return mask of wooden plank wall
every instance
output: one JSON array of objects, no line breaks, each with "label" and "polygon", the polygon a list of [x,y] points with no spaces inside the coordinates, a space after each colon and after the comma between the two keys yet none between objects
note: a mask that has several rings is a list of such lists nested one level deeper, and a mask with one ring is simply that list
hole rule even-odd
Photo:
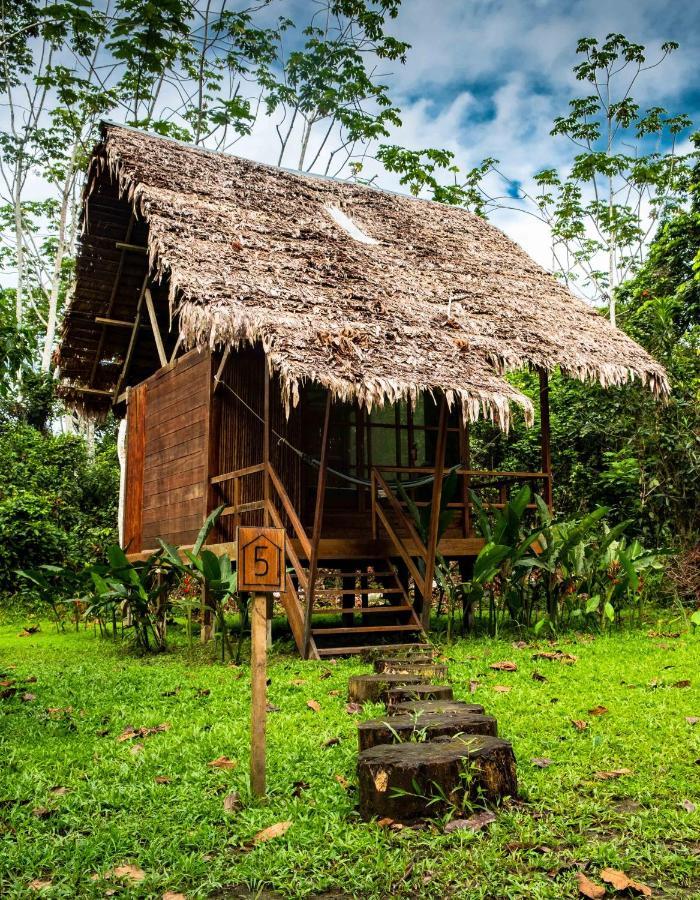
[{"label": "wooden plank wall", "polygon": [[145,451],[146,384],[142,384],[130,391],[129,396],[126,442],[127,454],[124,505],[124,523],[123,534],[124,546],[131,552],[139,552],[142,548],[142,521]]},{"label": "wooden plank wall", "polygon": [[208,491],[208,436],[210,412],[211,355],[192,351],[174,364],[161,370],[145,383],[147,390],[147,413],[145,419],[145,463],[144,467],[142,549],[156,548],[158,537],[176,545],[193,543],[205,517]]}]

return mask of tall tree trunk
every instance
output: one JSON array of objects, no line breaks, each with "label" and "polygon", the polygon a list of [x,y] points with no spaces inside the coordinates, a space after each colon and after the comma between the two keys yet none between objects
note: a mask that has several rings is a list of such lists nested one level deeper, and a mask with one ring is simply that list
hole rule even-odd
[{"label": "tall tree trunk", "polygon": [[41,371],[46,372],[50,371],[57,324],[58,304],[61,282],[62,267],[67,245],[66,239],[68,214],[72,196],[75,175],[74,168],[77,152],[77,142],[72,149],[62,193],[60,215],[56,249],[49,296],[46,332],[41,362]]}]

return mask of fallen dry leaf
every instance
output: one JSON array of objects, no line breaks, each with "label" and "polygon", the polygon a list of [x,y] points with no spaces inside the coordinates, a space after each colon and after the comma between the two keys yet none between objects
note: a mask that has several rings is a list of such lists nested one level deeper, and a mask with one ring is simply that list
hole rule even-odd
[{"label": "fallen dry leaf", "polygon": [[679,632],[664,632],[650,631],[647,637],[656,638],[660,637],[673,639],[681,637]]},{"label": "fallen dry leaf", "polygon": [[141,753],[144,749],[144,745],[141,743],[137,743],[132,745],[129,749],[131,754],[135,756]]},{"label": "fallen dry leaf", "polygon": [[50,793],[55,796],[64,796],[69,793],[69,789],[63,786],[57,786],[50,788]]},{"label": "fallen dry leaf", "polygon": [[520,640],[521,641],[513,642],[512,644],[513,648],[518,649],[524,649],[528,647],[528,646],[527,642]]},{"label": "fallen dry leaf", "polygon": [[266,711],[269,713],[273,713],[280,712],[282,708],[278,706],[267,702],[266,707]]},{"label": "fallen dry leaf", "polygon": [[300,686],[305,684],[307,680],[300,678],[294,678],[296,679],[292,679],[291,683],[296,686]]},{"label": "fallen dry leaf", "polygon": [[545,683],[549,680],[545,676],[535,670],[532,674],[531,679],[541,683]]},{"label": "fallen dry leaf", "polygon": [[292,794],[293,797],[300,797],[303,791],[310,789],[310,784],[303,780],[299,780],[294,782]]},{"label": "fallen dry leaf", "polygon": [[221,756],[216,759],[209,762],[208,766],[213,768],[226,769],[234,769],[238,767],[238,762],[225,756]]},{"label": "fallen dry leaf", "polygon": [[362,707],[360,703],[354,702],[350,702],[346,704],[346,712],[349,714],[356,714],[362,712]]},{"label": "fallen dry leaf", "polygon": [[553,764],[553,760],[546,758],[542,758],[536,757],[531,759],[532,765],[541,768],[545,768]]},{"label": "fallen dry leaf", "polygon": [[507,693],[511,691],[512,689],[510,686],[496,685],[492,687],[494,691],[500,693]]},{"label": "fallen dry leaf", "polygon": [[466,830],[474,832],[478,831],[488,826],[496,820],[496,815],[489,811],[485,811],[476,814],[466,819],[459,819],[448,822],[444,829],[446,833],[462,830]]},{"label": "fallen dry leaf", "polygon": [[186,895],[180,892],[166,891],[162,896],[162,900],[186,900]]},{"label": "fallen dry leaf", "polygon": [[610,780],[632,774],[632,770],[625,768],[621,768],[621,769],[605,771],[599,771],[595,773],[595,777],[600,780]]},{"label": "fallen dry leaf", "polygon": [[517,666],[514,662],[510,661],[503,661],[490,664],[489,668],[500,671],[517,671]]},{"label": "fallen dry leaf", "polygon": [[693,726],[700,722],[700,717],[694,716],[688,716],[685,720],[689,725]]},{"label": "fallen dry leaf", "polygon": [[376,824],[380,828],[385,828],[391,826],[395,820],[389,817],[385,817],[378,820]]},{"label": "fallen dry leaf", "polygon": [[172,782],[172,778],[163,775],[159,775],[154,777],[155,783],[160,784],[169,784]]},{"label": "fallen dry leaf", "polygon": [[37,818],[41,819],[46,818],[52,814],[52,810],[42,806],[38,806],[40,807],[36,807],[32,810],[32,814]]},{"label": "fallen dry leaf", "polygon": [[324,741],[322,746],[325,748],[329,748],[340,744],[341,740],[339,737],[331,737]]},{"label": "fallen dry leaf", "polygon": [[24,702],[31,702],[35,700],[36,699],[36,695],[30,692],[26,692],[21,695],[21,700]]},{"label": "fallen dry leaf", "polygon": [[311,699],[307,701],[307,707],[314,711],[314,712],[319,713],[321,709],[320,705],[315,699]]},{"label": "fallen dry leaf", "polygon": [[470,694],[474,694],[478,688],[480,683],[476,680],[471,679],[469,682],[469,692]]},{"label": "fallen dry leaf", "polygon": [[260,843],[268,841],[284,835],[292,825],[292,821],[283,821],[274,824],[264,829],[256,834],[253,839],[253,843]]},{"label": "fallen dry leaf", "polygon": [[606,888],[591,881],[584,873],[580,872],[577,875],[578,889],[580,894],[590,900],[599,900],[606,895]]},{"label": "fallen dry leaf", "polygon": [[589,715],[596,716],[601,716],[607,714],[609,711],[607,707],[600,705],[588,710]]},{"label": "fallen dry leaf", "polygon": [[691,686],[691,681],[687,679],[676,681],[672,686],[676,688],[687,688]]},{"label": "fallen dry leaf", "polygon": [[610,868],[604,868],[600,873],[601,879],[607,883],[612,885],[616,891],[621,891],[630,890],[645,896],[652,896],[652,891],[650,887],[645,884],[630,879],[624,872]]},{"label": "fallen dry leaf", "polygon": [[[169,723],[161,723],[160,725],[149,727],[144,726],[139,728],[127,727],[117,738],[117,742],[123,742],[138,737],[142,738],[151,735],[169,731],[171,727]],[[69,707],[66,711],[73,711]]]},{"label": "fallen dry leaf", "polygon": [[691,801],[687,799],[683,799],[681,806],[688,812],[691,813],[695,812],[697,808],[696,804]]},{"label": "fallen dry leaf", "polygon": [[29,884],[29,888],[34,891],[39,891],[45,888],[52,886],[52,881],[48,879],[33,879]]},{"label": "fallen dry leaf", "polygon": [[115,867],[108,875],[118,879],[124,879],[136,882],[144,881],[146,874],[140,867],[130,864]]},{"label": "fallen dry leaf", "polygon": [[583,720],[571,720],[571,724],[573,725],[575,729],[581,731],[585,730],[588,726],[587,722]]},{"label": "fallen dry leaf", "polygon": [[348,780],[342,775],[336,774],[334,777],[338,784],[345,790],[347,790],[350,784]]},{"label": "fallen dry leaf", "polygon": [[532,658],[535,659],[544,659],[552,661],[558,661],[564,664],[571,664],[577,662],[577,657],[572,654],[559,651],[551,652],[543,651],[534,654]]},{"label": "fallen dry leaf", "polygon": [[328,692],[328,696],[331,697],[336,697],[340,696],[340,691],[338,690],[332,690]]},{"label": "fallen dry leaf", "polygon": [[239,793],[235,791],[233,791],[224,798],[223,807],[225,812],[234,812],[238,811],[242,808],[242,804]]}]

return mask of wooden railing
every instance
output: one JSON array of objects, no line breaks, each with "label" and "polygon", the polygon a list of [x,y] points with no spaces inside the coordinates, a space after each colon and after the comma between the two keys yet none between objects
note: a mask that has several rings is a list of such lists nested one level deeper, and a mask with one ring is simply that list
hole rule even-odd
[{"label": "wooden railing", "polygon": [[241,502],[241,488],[243,479],[265,471],[264,462],[248,467],[214,476],[210,480],[210,484],[214,486],[228,482],[233,482],[233,502],[225,506],[221,513],[222,517],[234,516],[234,527],[239,524],[241,515],[245,513],[264,509],[264,501]]},{"label": "wooden railing", "polygon": [[[447,508],[461,511],[463,538],[474,537],[472,511],[474,506],[469,493],[477,486],[473,482],[491,481],[493,485],[487,485],[488,489],[496,489],[498,493],[498,500],[482,500],[481,505],[486,509],[503,509],[508,502],[509,484],[522,481],[542,482],[542,496],[547,500],[551,495],[551,474],[546,472],[485,470],[468,469],[460,467],[455,469],[447,470],[443,473],[443,478],[454,471],[460,479],[460,488],[457,492],[457,498],[446,504]],[[435,476],[434,468],[426,467],[377,466],[375,472],[410,476],[414,478],[422,476]],[[417,508],[430,506],[430,500],[418,500],[412,497],[412,501]],[[536,503],[529,503],[527,509],[537,509]],[[403,507],[405,503],[397,498],[397,502]],[[409,486],[408,493],[413,493]]]},{"label": "wooden railing", "polygon": [[[221,516],[234,516],[234,526],[239,524],[242,514],[260,510],[266,511],[270,521],[275,527],[286,528],[278,506],[280,504],[300,545],[302,554],[308,559],[311,554],[311,543],[277,472],[271,464],[261,463],[212,477],[210,482],[212,486],[233,482],[233,502],[222,509]],[[313,601],[313,590],[306,572],[291,540],[286,540],[286,557],[296,576],[298,586],[304,591],[305,605],[303,609],[296,586],[290,572],[286,572],[284,604],[295,640],[301,652],[314,658],[319,658],[305,635],[308,630],[307,621]],[[241,502],[243,479],[264,473],[272,490],[265,491],[266,499],[247,502]]]}]

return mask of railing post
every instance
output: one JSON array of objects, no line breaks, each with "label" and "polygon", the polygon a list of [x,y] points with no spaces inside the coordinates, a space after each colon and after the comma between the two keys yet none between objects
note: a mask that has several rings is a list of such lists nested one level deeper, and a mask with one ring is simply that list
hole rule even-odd
[{"label": "railing post", "polygon": [[377,488],[374,468],[371,471],[371,510],[372,532],[372,538],[376,541],[378,537],[377,518],[376,508],[377,500]]},{"label": "railing post", "polygon": [[421,617],[423,629],[427,631],[429,627],[432,602],[432,584],[437,551],[439,520],[447,434],[447,401],[443,395],[440,410],[437,438],[435,465],[435,471],[432,494],[430,524],[426,549],[427,553],[422,594],[423,602]]},{"label": "railing post", "polygon": [[316,500],[309,566],[309,572],[306,596],[306,605],[304,627],[304,657],[307,659],[311,632],[311,621],[318,564],[318,555],[322,526],[327,474],[329,430],[332,396],[330,390],[328,390],[326,403],[317,487]]},{"label": "railing post", "polygon": [[540,369],[539,374],[540,392],[541,448],[542,470],[545,474],[544,483],[544,499],[550,511],[550,513],[553,509],[552,470],[551,459],[550,424],[549,391],[548,376],[547,371]]}]

